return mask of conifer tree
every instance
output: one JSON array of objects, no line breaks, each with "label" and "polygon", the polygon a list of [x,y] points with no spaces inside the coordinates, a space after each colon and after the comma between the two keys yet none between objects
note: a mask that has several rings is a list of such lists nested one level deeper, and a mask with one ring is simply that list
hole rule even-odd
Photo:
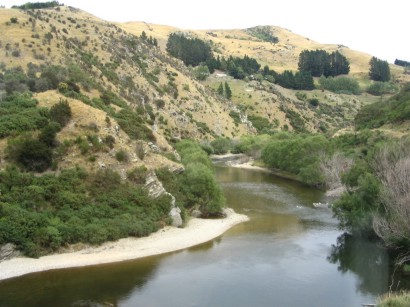
[{"label": "conifer tree", "polygon": [[223,83],[221,82],[217,90],[217,93],[222,96],[223,96],[224,92],[224,90]]},{"label": "conifer tree", "polygon": [[387,61],[385,61],[381,60],[376,57],[372,57],[369,64],[370,64],[369,75],[370,79],[376,81],[386,82],[390,80],[391,77],[389,65]]},{"label": "conifer tree", "polygon": [[232,95],[232,92],[228,83],[227,82],[226,80],[225,83],[225,95],[227,99],[231,99]]}]

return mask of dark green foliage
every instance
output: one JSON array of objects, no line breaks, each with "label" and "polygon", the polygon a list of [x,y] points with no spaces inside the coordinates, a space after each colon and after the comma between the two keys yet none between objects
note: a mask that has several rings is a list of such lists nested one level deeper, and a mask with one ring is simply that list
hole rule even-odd
[{"label": "dark green foliage", "polygon": [[230,111],[229,116],[233,119],[235,124],[238,125],[241,123],[240,113],[239,113],[235,111]]},{"label": "dark green foliage", "polygon": [[212,141],[210,145],[211,145],[213,153],[218,154],[225,154],[232,150],[232,142],[230,139],[221,137]]},{"label": "dark green foliage", "polygon": [[38,137],[39,141],[45,144],[49,147],[53,147],[57,144],[55,139],[56,135],[61,129],[61,127],[59,123],[52,121],[49,124],[42,128],[42,129]]},{"label": "dark green foliage", "polygon": [[137,140],[147,140],[155,142],[155,137],[153,134],[152,130],[147,127],[141,117],[136,113],[129,110],[123,109],[115,114],[115,118],[122,129],[128,134],[130,138]]},{"label": "dark green foliage", "polygon": [[53,153],[51,148],[45,143],[40,140],[29,137],[21,137],[23,138],[16,139],[9,142],[7,149],[7,154],[8,158],[28,171],[43,172],[51,166],[53,157],[52,158]]},{"label": "dark green foliage", "polygon": [[308,100],[310,105],[314,107],[317,107],[319,104],[319,100],[316,98],[312,98]]},{"label": "dark green foliage", "polygon": [[365,172],[360,174],[357,180],[357,185],[355,188],[354,192],[345,193],[342,197],[333,204],[333,211],[336,217],[339,219],[341,228],[348,230],[353,233],[366,234],[370,234],[373,232],[372,223],[373,214],[381,210],[381,205],[379,197],[380,191],[380,184],[373,174]]},{"label": "dark green foliage", "polygon": [[287,119],[288,118],[290,122],[290,123],[295,131],[298,132],[306,132],[305,120],[302,118],[300,114],[293,110],[289,108],[287,108],[281,105],[280,108],[281,111],[285,113]]},{"label": "dark green foliage", "polygon": [[16,17],[11,17],[10,20],[11,23],[16,23],[14,24],[18,23],[18,18]]},{"label": "dark green foliage", "polygon": [[120,162],[128,162],[129,160],[129,156],[127,152],[123,150],[118,151],[115,155],[116,159]]},{"label": "dark green foliage", "polygon": [[372,57],[369,64],[370,64],[369,75],[370,79],[376,81],[380,81],[385,82],[389,81],[391,77],[390,68],[388,62],[386,61],[381,60],[375,57]]},{"label": "dark green foliage", "polygon": [[207,155],[202,149],[200,145],[189,141],[182,141],[176,144],[176,148],[181,156],[186,171],[177,178],[165,173],[162,175],[167,183],[164,187],[178,198],[172,191],[178,190],[178,196],[182,191],[183,197],[183,206],[186,208],[192,208],[198,204],[204,217],[219,215],[225,202],[222,191],[215,180],[212,163]]},{"label": "dark green foliage", "polygon": [[127,103],[123,100],[119,98],[116,94],[110,91],[107,90],[103,92],[103,93],[100,97],[103,102],[107,105],[112,104],[116,105],[122,108],[123,108],[127,107]]},{"label": "dark green foliage", "polygon": [[57,1],[51,1],[47,2],[28,2],[22,5],[16,5],[12,6],[12,8],[16,8],[24,10],[39,9],[52,8],[58,6],[60,6],[60,3]]},{"label": "dark green foliage", "polygon": [[141,39],[145,42],[149,44],[154,46],[158,46],[158,42],[156,38],[154,38],[151,36],[147,37],[145,30],[144,32],[143,30],[140,36]]},{"label": "dark green foliage", "polygon": [[271,140],[262,151],[262,160],[270,167],[286,171],[295,175],[299,175],[302,181],[313,186],[322,186],[324,183],[324,179],[319,171],[320,154],[328,152],[329,142],[325,137],[313,135],[302,135],[282,134],[277,136],[273,136]]},{"label": "dark green foliage", "polygon": [[144,236],[158,229],[161,223],[166,222],[170,206],[170,200],[168,196],[152,199],[148,196],[147,192],[127,182],[122,182],[118,174],[109,170],[101,171],[95,174],[87,174],[83,169],[64,169],[59,176],[49,174],[38,177],[25,173],[21,173],[15,168],[9,168],[0,172],[0,188],[2,192],[0,196],[0,245],[10,242],[15,244],[26,254],[30,256],[37,256],[54,251],[64,245],[80,242],[96,244],[129,236]]},{"label": "dark green foliage", "polygon": [[224,88],[225,88],[224,93],[225,91],[225,95],[228,100],[232,98],[232,91],[227,81],[225,81]]},{"label": "dark green foliage", "polygon": [[333,52],[330,54],[323,50],[305,50],[300,53],[299,57],[298,68],[301,73],[303,71],[310,72],[313,77],[319,77],[323,75],[326,77],[331,76],[335,76],[343,74],[348,74],[350,70],[350,65],[348,60],[338,51]]},{"label": "dark green foliage", "polygon": [[166,49],[169,54],[183,61],[185,65],[197,66],[201,63],[203,63],[212,58],[212,54],[211,47],[205,42],[197,38],[189,38],[179,33],[172,33],[169,37],[167,43]]},{"label": "dark green foliage", "polygon": [[248,118],[252,123],[253,126],[257,129],[258,133],[268,133],[272,127],[272,126],[267,118],[265,117],[260,116],[256,115],[249,115]]},{"label": "dark green foliage", "polygon": [[275,79],[276,83],[283,87],[291,89],[300,90],[311,90],[315,88],[312,76],[310,73],[305,71],[301,72],[296,72],[294,75],[292,71],[286,70],[281,74],[277,74],[275,75]]},{"label": "dark green foliage", "polygon": [[8,96],[16,92],[23,93],[28,91],[29,89],[28,82],[26,75],[24,71],[21,67],[13,67],[15,68],[6,69],[3,74],[3,76],[4,88]]},{"label": "dark green foliage", "polygon": [[217,90],[217,93],[221,96],[223,96],[224,92],[224,90],[223,83],[221,82]]},{"label": "dark green foliage", "polygon": [[147,169],[145,166],[139,166],[141,167],[137,167],[128,172],[127,175],[128,180],[136,184],[140,184],[141,185],[145,184],[145,181],[148,170]]},{"label": "dark green foliage", "polygon": [[107,144],[107,145],[111,150],[114,146],[115,142],[115,138],[111,135],[107,135],[104,139],[104,143]]},{"label": "dark green foliage", "polygon": [[50,119],[58,123],[61,127],[65,127],[69,121],[70,121],[72,116],[71,109],[69,105],[67,100],[60,100],[57,104],[53,105],[50,110]]},{"label": "dark green foliage", "polygon": [[217,68],[228,72],[229,75],[236,79],[243,79],[248,76],[252,75],[258,72],[260,68],[260,65],[257,60],[246,55],[242,58],[230,56],[228,59],[223,58],[217,63],[220,63]]},{"label": "dark green foliage", "polygon": [[7,97],[0,103],[0,139],[8,136],[26,131],[30,131],[39,129],[45,126],[48,121],[48,110],[41,108],[37,108],[37,101],[32,98],[30,94],[15,94]]},{"label": "dark green foliage", "polygon": [[410,84],[405,84],[399,93],[391,98],[387,101],[382,101],[371,104],[363,107],[358,113],[354,121],[356,126],[358,129],[369,128],[376,128],[388,123],[399,123],[406,120],[410,120]]},{"label": "dark green foliage", "polygon": [[410,62],[408,61],[407,61],[396,59],[394,63],[394,64],[399,66],[408,67],[410,66]]},{"label": "dark green foliage", "polygon": [[381,96],[387,94],[393,94],[397,92],[398,90],[396,85],[392,83],[388,82],[385,82],[375,81],[366,89],[367,93],[377,96]]},{"label": "dark green foliage", "polygon": [[360,94],[360,87],[358,81],[355,79],[343,76],[335,78],[331,77],[327,77],[322,76],[319,80],[321,88],[323,89],[331,91],[335,93],[353,94],[357,95]]}]

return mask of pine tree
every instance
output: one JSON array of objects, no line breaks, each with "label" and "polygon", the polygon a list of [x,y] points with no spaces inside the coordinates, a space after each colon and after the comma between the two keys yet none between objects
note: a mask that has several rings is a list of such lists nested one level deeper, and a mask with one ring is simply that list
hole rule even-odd
[{"label": "pine tree", "polygon": [[227,99],[231,99],[232,96],[232,92],[226,80],[225,83],[225,95]]},{"label": "pine tree", "polygon": [[223,83],[221,82],[217,90],[217,93],[221,96],[223,96],[224,92],[224,90]]},{"label": "pine tree", "polygon": [[376,81],[386,82],[390,80],[391,76],[390,69],[388,62],[386,61],[381,60],[375,57],[372,57],[369,64],[370,64],[369,75],[370,79]]}]

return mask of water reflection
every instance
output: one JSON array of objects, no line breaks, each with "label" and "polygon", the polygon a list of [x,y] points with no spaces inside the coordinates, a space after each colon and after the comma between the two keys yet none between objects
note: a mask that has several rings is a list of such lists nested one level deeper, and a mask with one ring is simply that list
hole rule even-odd
[{"label": "water reflection", "polygon": [[135,261],[123,262],[120,265],[116,264],[100,265],[91,267],[60,270],[56,270],[45,272],[32,274],[17,278],[0,282],[0,306],[83,306],[87,306],[99,303],[105,305],[115,306],[120,298],[126,297],[135,290],[143,287],[148,280],[153,279],[161,257],[151,258],[143,259],[136,265]]},{"label": "water reflection", "polygon": [[[312,203],[322,201],[323,194],[294,182],[275,177],[265,172],[218,167],[217,172],[218,179],[222,184],[228,205],[250,217],[250,221],[239,225],[213,241],[182,251],[139,260],[101,266],[46,272],[0,282],[0,306],[184,306],[330,306],[334,307],[357,306],[375,301],[375,297],[388,291],[390,271],[388,254],[374,243],[342,235],[330,210],[313,208]],[[401,285],[406,283],[401,277]]]},{"label": "water reflection", "polygon": [[389,265],[390,261],[388,252],[373,242],[370,242],[361,238],[354,237],[348,234],[343,234],[337,238],[337,244],[332,246],[331,252],[327,259],[330,262],[338,265],[338,270],[344,273],[351,271],[358,276],[357,285],[358,290],[364,293],[369,293],[376,296],[385,292],[388,288],[391,274]]}]

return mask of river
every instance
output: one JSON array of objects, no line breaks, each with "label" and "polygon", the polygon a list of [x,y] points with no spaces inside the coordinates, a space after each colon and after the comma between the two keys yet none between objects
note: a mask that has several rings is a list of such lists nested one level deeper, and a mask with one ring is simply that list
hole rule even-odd
[{"label": "river", "polygon": [[[250,217],[250,221],[236,226],[220,237],[208,243],[178,252],[114,264],[52,271],[33,274],[0,282],[0,306],[142,306],[146,307],[167,306],[320,306],[343,307],[374,303],[379,295],[389,290],[392,269],[389,265],[389,254],[375,243],[343,236],[329,208],[313,208],[312,202],[326,201],[322,192],[305,187],[296,182],[276,177],[266,172],[218,166],[216,172],[225,194],[228,206]],[[405,280],[401,280],[401,286],[408,284]]]}]

